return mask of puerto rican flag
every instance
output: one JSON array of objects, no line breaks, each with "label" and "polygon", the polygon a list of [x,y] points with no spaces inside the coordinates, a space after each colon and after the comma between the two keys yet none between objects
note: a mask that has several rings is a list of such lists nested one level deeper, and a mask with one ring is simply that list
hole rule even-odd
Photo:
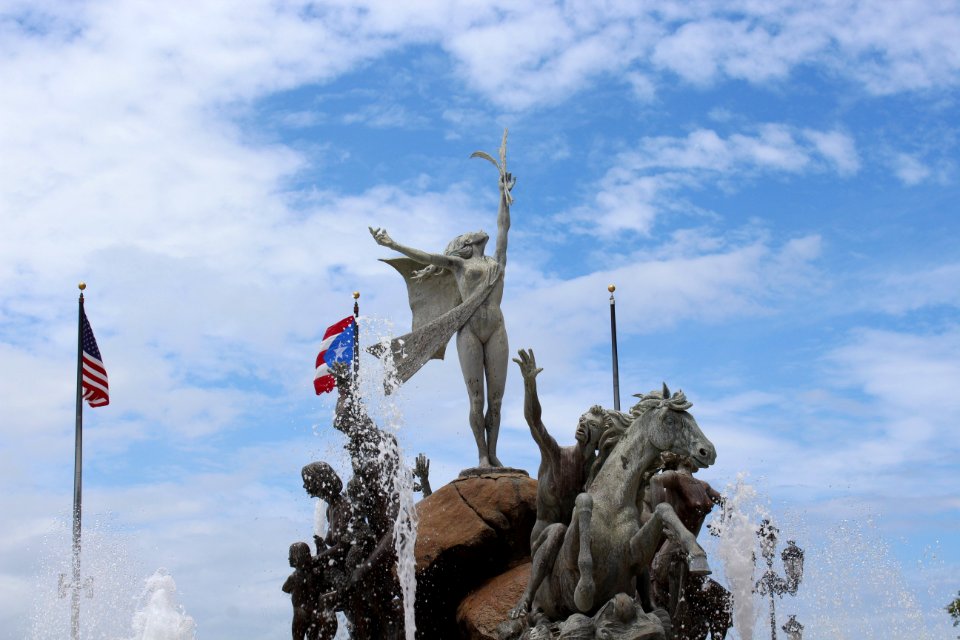
[{"label": "puerto rican flag", "polygon": [[336,362],[351,363],[354,357],[354,338],[357,328],[354,316],[350,316],[329,327],[326,331],[316,361],[316,367],[314,383],[315,390],[317,395],[331,391],[336,385],[330,367]]}]

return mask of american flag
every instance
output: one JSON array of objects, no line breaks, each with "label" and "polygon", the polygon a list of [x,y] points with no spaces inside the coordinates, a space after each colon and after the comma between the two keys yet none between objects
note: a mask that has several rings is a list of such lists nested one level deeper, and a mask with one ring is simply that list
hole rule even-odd
[{"label": "american flag", "polygon": [[83,398],[87,400],[90,407],[97,407],[109,405],[108,376],[103,364],[98,346],[91,327],[84,312],[81,308],[82,377]]}]

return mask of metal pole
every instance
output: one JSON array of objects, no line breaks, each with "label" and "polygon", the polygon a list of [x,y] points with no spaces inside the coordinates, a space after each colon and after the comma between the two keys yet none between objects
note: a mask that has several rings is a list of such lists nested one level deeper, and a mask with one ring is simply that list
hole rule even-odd
[{"label": "metal pole", "polygon": [[610,308],[612,347],[612,365],[613,381],[614,409],[620,411],[619,373],[618,368],[618,357],[616,327],[616,316],[614,292],[616,288],[614,284],[610,284],[607,289],[610,293]]},{"label": "metal pole", "polygon": [[72,561],[71,626],[71,640],[79,640],[80,610],[80,585],[81,520],[82,468],[82,359],[83,355],[82,338],[82,330],[84,310],[84,297],[82,292],[87,287],[82,281],[78,286],[81,292],[79,296],[78,329],[77,387],[76,396],[75,462],[74,485]]},{"label": "metal pole", "polygon": [[354,386],[358,385],[359,365],[360,360],[359,343],[359,326],[358,322],[359,314],[359,309],[358,300],[360,296],[360,292],[358,291],[353,292],[354,304],[354,316],[356,320],[354,328],[353,345],[353,372]]},{"label": "metal pole", "polygon": [[777,640],[777,634],[775,612],[775,604],[774,593],[771,588],[770,595],[770,613],[771,635],[771,640]]}]

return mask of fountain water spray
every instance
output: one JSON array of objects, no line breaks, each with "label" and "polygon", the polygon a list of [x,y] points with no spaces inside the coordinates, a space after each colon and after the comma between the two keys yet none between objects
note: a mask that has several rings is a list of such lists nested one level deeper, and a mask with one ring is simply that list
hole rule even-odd
[{"label": "fountain water spray", "polygon": [[755,549],[757,538],[757,526],[746,512],[748,505],[754,504],[757,496],[756,491],[744,482],[745,474],[740,473],[734,485],[728,486],[721,514],[710,523],[711,531],[719,537],[718,552],[728,583],[733,602],[733,624],[741,640],[752,640],[756,618],[754,595],[755,580],[754,575],[756,562]]},{"label": "fountain water spray", "polygon": [[[417,531],[417,514],[414,503],[413,476],[396,437],[385,439],[386,451],[381,451],[382,470],[386,477],[381,480],[397,502],[398,511],[393,533],[397,562],[396,570],[402,594],[405,640],[414,640],[416,631],[415,609],[416,587],[416,568],[415,547]],[[396,383],[396,366],[390,353],[377,361],[380,366],[367,362],[361,367],[357,391],[366,404],[374,420],[395,436],[399,435],[404,422],[399,403],[402,394],[397,393],[399,387]],[[388,328],[380,321],[363,318],[361,322],[364,334],[385,336],[389,334]],[[389,337],[383,337],[381,342],[389,343]],[[388,385],[391,394],[384,393]]]}]

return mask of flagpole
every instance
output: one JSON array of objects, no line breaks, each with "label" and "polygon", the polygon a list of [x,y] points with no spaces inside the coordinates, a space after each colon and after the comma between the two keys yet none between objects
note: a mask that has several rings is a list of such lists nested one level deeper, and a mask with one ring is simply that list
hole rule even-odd
[{"label": "flagpole", "polygon": [[614,409],[618,411],[620,410],[619,376],[618,365],[618,356],[616,326],[616,312],[614,292],[616,288],[614,284],[610,284],[607,289],[610,293],[609,301],[610,305],[611,333],[612,357],[613,390],[614,400]]},{"label": "flagpole", "polygon": [[84,282],[80,282],[78,286],[81,292],[79,296],[78,329],[77,381],[76,404],[75,457],[72,552],[71,634],[72,640],[79,640],[80,590],[81,510],[82,478],[82,365],[83,349],[82,339],[83,331],[84,301],[83,291],[86,287]]},{"label": "flagpole", "polygon": [[[358,384],[360,354],[359,351],[359,326],[358,322],[355,322],[353,340],[353,372],[354,386],[356,387]],[[353,291],[354,305],[354,318],[358,320],[359,316],[359,309],[358,300],[360,296],[360,291]]]}]

